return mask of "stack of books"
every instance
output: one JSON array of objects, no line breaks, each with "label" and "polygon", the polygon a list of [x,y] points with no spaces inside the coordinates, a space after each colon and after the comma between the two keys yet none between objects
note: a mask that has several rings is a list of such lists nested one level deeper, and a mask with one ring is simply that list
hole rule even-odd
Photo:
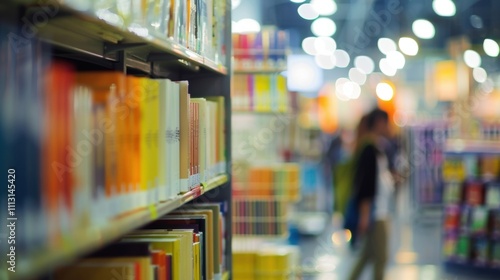
[{"label": "stack of books", "polygon": [[288,112],[290,105],[290,99],[287,88],[287,81],[284,76],[277,74],[236,74],[233,78],[233,87],[231,92],[232,108],[236,111],[272,112]]},{"label": "stack of books", "polygon": [[151,280],[155,279],[174,280],[192,279],[196,280],[207,279],[221,279],[223,274],[226,270],[225,258],[227,254],[225,244],[225,233],[224,217],[228,208],[222,203],[201,203],[186,206],[147,225],[143,228],[127,235],[117,242],[108,246],[93,254],[80,260],[76,263],[58,269],[54,274],[54,279],[58,280],[75,279],[94,279],[98,280],[121,279]]},{"label": "stack of books", "polygon": [[236,71],[246,71],[250,70],[261,71],[272,71],[278,69],[286,69],[286,63],[287,52],[289,45],[289,35],[286,31],[270,28],[264,28],[260,33],[233,34],[234,63]]}]

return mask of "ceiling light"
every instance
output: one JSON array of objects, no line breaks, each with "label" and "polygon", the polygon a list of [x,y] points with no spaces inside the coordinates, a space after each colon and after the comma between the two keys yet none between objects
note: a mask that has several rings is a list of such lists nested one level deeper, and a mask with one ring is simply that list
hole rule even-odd
[{"label": "ceiling light", "polygon": [[456,7],[453,1],[449,0],[434,0],[432,4],[433,9],[435,12],[437,14],[444,17],[450,17],[455,15],[456,13]]},{"label": "ceiling light", "polygon": [[261,27],[260,23],[253,19],[247,18],[246,19],[242,19],[237,22],[233,28],[233,33],[256,33],[260,32],[261,28]]},{"label": "ceiling light", "polygon": [[349,71],[349,79],[354,82],[360,85],[363,85],[366,81],[367,77],[365,73],[361,70],[357,68],[351,68]]},{"label": "ceiling light", "polygon": [[317,54],[321,54],[330,55],[334,52],[337,46],[335,41],[333,38],[329,37],[319,37],[315,39],[314,43],[315,49]]},{"label": "ceiling light", "polygon": [[311,0],[311,4],[316,11],[319,15],[327,16],[332,15],[337,11],[337,7],[336,3],[332,0]]},{"label": "ceiling light", "polygon": [[344,95],[350,99],[355,99],[359,98],[361,91],[361,90],[360,86],[356,83],[349,81],[347,82],[345,82],[342,87],[342,91],[343,95]]},{"label": "ceiling light", "polygon": [[412,27],[413,33],[418,37],[422,39],[430,39],[434,37],[435,35],[435,30],[434,26],[430,21],[423,19],[418,19],[413,22]]},{"label": "ceiling light", "polygon": [[317,36],[320,37],[330,37],[335,34],[336,30],[336,25],[334,21],[328,18],[319,18],[315,20],[314,20],[311,26],[312,33]]},{"label": "ceiling light", "polygon": [[387,38],[380,38],[377,43],[379,50],[384,54],[386,54],[397,49],[396,43],[391,39]]},{"label": "ceiling light", "polygon": [[299,17],[300,15],[303,19],[310,20],[316,19],[319,15],[317,11],[313,8],[311,4],[303,4],[299,6],[297,12],[298,10]]},{"label": "ceiling light", "polygon": [[397,72],[397,68],[393,66],[387,58],[382,58],[379,63],[379,67],[382,73],[387,76],[395,76]]},{"label": "ceiling light", "polygon": [[497,42],[491,39],[485,39],[483,43],[483,46],[485,53],[489,56],[493,57],[497,57],[498,56],[500,52],[500,48]]},{"label": "ceiling light", "polygon": [[379,98],[384,101],[389,101],[393,98],[394,94],[394,91],[392,87],[387,83],[381,82],[383,83],[379,83],[376,87],[376,93],[378,97]]},{"label": "ceiling light", "polygon": [[399,47],[403,53],[409,56],[414,56],[418,54],[419,48],[417,41],[412,38],[408,37],[403,37],[399,39]]},{"label": "ceiling light", "polygon": [[370,57],[366,56],[359,56],[355,58],[354,63],[355,67],[362,71],[363,73],[367,75],[372,73],[374,71],[375,65],[373,61]]},{"label": "ceiling light", "polygon": [[302,3],[306,1],[304,0],[290,0],[291,2],[296,3]]},{"label": "ceiling light", "polygon": [[348,66],[350,62],[350,58],[348,53],[347,52],[343,50],[338,49],[334,51],[333,55],[335,58],[336,62],[336,66],[340,68],[344,68]]},{"label": "ceiling light", "polygon": [[306,37],[302,42],[302,48],[304,52],[310,55],[316,55],[316,50],[315,45],[316,37]]},{"label": "ceiling light", "polygon": [[481,66],[481,58],[479,54],[476,51],[472,50],[466,50],[463,57],[466,64],[468,66],[471,68],[475,68]]},{"label": "ceiling light", "polygon": [[403,69],[406,61],[404,55],[398,51],[392,51],[387,54],[387,59],[392,66],[397,69]]},{"label": "ceiling light", "polygon": [[344,87],[347,83],[351,83],[350,82],[347,78],[338,78],[335,84],[336,91],[336,95],[338,99],[343,101],[347,101],[351,98],[345,94],[344,91]]},{"label": "ceiling light", "polygon": [[335,58],[331,55],[316,55],[315,57],[315,61],[318,66],[319,67],[323,69],[329,70],[335,68],[336,63]]},{"label": "ceiling light", "polygon": [[241,3],[241,0],[231,0],[232,8],[232,9],[236,9]]},{"label": "ceiling light", "polygon": [[479,83],[484,83],[487,79],[488,76],[486,70],[480,67],[478,67],[473,69],[473,76],[474,80],[478,82]]}]

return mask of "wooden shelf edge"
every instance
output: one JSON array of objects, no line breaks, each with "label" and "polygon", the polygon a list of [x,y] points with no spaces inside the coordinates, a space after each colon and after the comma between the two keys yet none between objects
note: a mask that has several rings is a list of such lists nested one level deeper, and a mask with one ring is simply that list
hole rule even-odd
[{"label": "wooden shelf edge", "polygon": [[67,238],[58,245],[27,256],[23,256],[18,259],[18,269],[12,279],[29,279],[41,274],[49,272],[50,270],[73,261],[79,257],[94,251],[103,246],[114,241],[132,230],[139,228],[174,210],[211,190],[221,186],[229,181],[226,173],[215,177],[207,182],[206,186],[201,186],[184,194],[178,196],[170,200],[156,204],[156,210],[154,214],[150,209],[143,209],[117,219],[108,223],[102,229],[90,229],[83,233],[77,233]]}]

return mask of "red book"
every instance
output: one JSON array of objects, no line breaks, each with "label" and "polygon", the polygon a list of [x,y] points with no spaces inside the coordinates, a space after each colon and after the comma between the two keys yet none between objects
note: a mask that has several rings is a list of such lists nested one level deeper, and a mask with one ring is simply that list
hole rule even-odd
[{"label": "red book", "polygon": [[156,250],[152,251],[152,264],[158,266],[158,280],[167,280],[167,256],[165,252],[161,250]]}]

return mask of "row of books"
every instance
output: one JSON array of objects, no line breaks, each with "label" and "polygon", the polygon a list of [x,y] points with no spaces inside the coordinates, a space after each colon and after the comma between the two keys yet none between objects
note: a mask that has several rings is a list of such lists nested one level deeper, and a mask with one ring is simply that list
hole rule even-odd
[{"label": "row of books", "polygon": [[262,280],[266,279],[281,280],[296,279],[296,273],[298,265],[299,253],[298,248],[291,246],[286,246],[268,245],[259,248],[266,248],[249,251],[247,250],[237,250],[233,252],[233,279],[238,280]]},{"label": "row of books", "polygon": [[491,268],[500,269],[500,240],[492,240],[485,238],[477,238],[467,235],[447,234],[444,239],[444,246],[443,251],[444,255],[448,260],[462,264],[470,264],[480,268]]},{"label": "row of books", "polygon": [[204,56],[225,63],[225,40],[226,28],[225,24],[226,14],[226,0],[156,0],[148,1],[116,0],[96,1],[64,0],[63,2],[73,8],[88,12],[116,26],[127,29],[142,36],[149,35],[161,39],[168,38]]},{"label": "row of books", "polygon": [[289,47],[289,35],[286,31],[274,29],[275,28],[264,28],[260,33],[247,33],[243,34],[233,33],[233,39],[234,59],[235,69],[240,70],[254,70],[277,69],[286,68],[286,61],[287,51]]},{"label": "row of books", "polygon": [[151,280],[180,280],[189,279],[198,280],[205,279],[209,280],[220,279],[226,270],[225,261],[226,252],[224,215],[226,215],[227,207],[222,203],[200,203],[188,205],[161,218],[147,225],[143,228],[132,232],[123,237],[118,241],[70,265],[61,268],[54,272],[54,280],[65,280],[92,279],[99,280],[120,279]]},{"label": "row of books", "polygon": [[246,200],[243,198],[235,198],[232,203],[233,215],[233,235],[257,236],[262,235],[268,236],[272,235],[277,236],[282,236],[288,234],[288,206],[287,201],[280,201],[272,199],[268,200]]},{"label": "row of books", "polygon": [[15,209],[10,216],[24,217],[20,222],[24,230],[17,235],[19,248],[34,250],[60,242],[63,237],[81,229],[103,226],[114,217],[139,209],[151,208],[153,214],[156,203],[176,197],[225,172],[224,113],[224,97],[190,98],[187,81],[175,82],[128,76],[118,72],[76,72],[67,64],[58,62],[48,63],[44,57],[37,57],[42,51],[40,45],[34,45],[21,55],[13,54],[14,50],[1,52],[6,57],[11,57],[10,63],[0,66],[5,76],[0,78],[0,84],[9,84],[8,90],[2,92],[0,106],[3,116],[0,125],[0,145],[3,149],[0,165],[4,170],[13,169],[17,176],[15,183]]},{"label": "row of books", "polygon": [[483,206],[470,206],[448,205],[445,210],[445,219],[444,228],[448,231],[460,232],[493,237],[500,236],[500,211],[497,209],[493,209]]},{"label": "row of books", "polygon": [[474,206],[485,206],[491,208],[500,208],[500,182],[496,181],[469,180],[464,182],[449,182],[445,183],[444,188],[443,199],[446,204],[456,204]]},{"label": "row of books", "polygon": [[240,111],[271,112],[288,112],[290,105],[290,100],[287,88],[287,81],[284,76],[277,74],[236,74],[233,76],[231,96],[233,110]]},{"label": "row of books", "polygon": [[285,199],[289,201],[295,201],[299,199],[300,195],[300,166],[295,163],[282,163],[271,166],[252,166],[247,169],[246,172],[239,172],[237,177],[236,174],[233,179],[233,195],[236,197],[251,197]]},{"label": "row of books", "polygon": [[476,178],[495,179],[500,178],[500,156],[488,155],[483,156],[472,154],[466,154],[468,155],[451,156],[447,157],[443,164],[443,180],[446,182],[460,182],[468,178]]}]

